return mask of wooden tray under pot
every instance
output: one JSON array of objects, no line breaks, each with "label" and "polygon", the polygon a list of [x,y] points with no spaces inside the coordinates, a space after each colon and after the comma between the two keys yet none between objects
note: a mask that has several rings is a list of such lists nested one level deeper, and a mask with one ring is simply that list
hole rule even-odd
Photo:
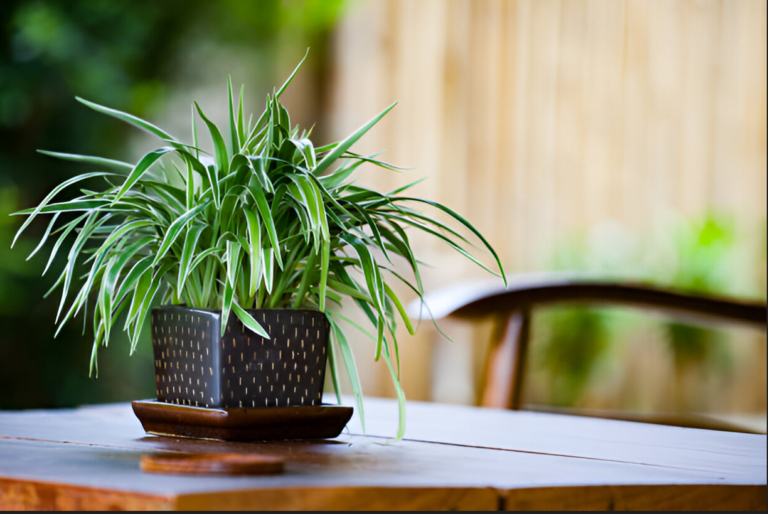
[{"label": "wooden tray under pot", "polygon": [[319,439],[334,438],[339,436],[354,412],[352,407],[333,405],[291,407],[235,408],[212,409],[164,403],[156,400],[142,400],[131,402],[134,412],[147,433],[154,435],[232,441],[248,441],[302,439]]}]

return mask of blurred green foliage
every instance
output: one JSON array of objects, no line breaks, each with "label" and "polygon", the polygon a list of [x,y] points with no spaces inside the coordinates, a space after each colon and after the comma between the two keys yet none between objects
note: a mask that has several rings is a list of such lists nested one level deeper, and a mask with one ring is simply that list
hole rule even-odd
[{"label": "blurred green foliage", "polygon": [[[84,335],[73,325],[53,339],[56,298],[42,299],[62,264],[60,259],[41,280],[47,253],[44,249],[30,261],[25,261],[45,227],[45,223],[36,224],[10,252],[10,242],[21,220],[7,216],[9,212],[37,204],[49,190],[83,168],[34,153],[39,148],[85,154],[102,154],[130,160],[130,142],[134,134],[129,127],[92,113],[73,99],[77,95],[151,119],[174,94],[174,85],[203,76],[208,64],[194,52],[210,46],[224,48],[241,60],[231,63],[235,69],[255,70],[263,86],[272,85],[285,71],[278,67],[278,56],[286,40],[302,51],[311,45],[315,62],[322,69],[329,32],[344,7],[342,0],[243,0],[135,2],[130,0],[0,1],[0,329],[0,409],[70,406],[85,403],[119,401],[154,396],[151,348],[146,344],[129,360],[127,343],[118,334],[112,344],[124,349],[107,353],[101,364],[101,377],[97,382],[87,379],[91,334]],[[179,76],[179,62],[195,62],[198,77]]]},{"label": "blurred green foliage", "polygon": [[584,307],[557,307],[545,310],[535,315],[534,342],[531,352],[537,363],[537,368],[544,369],[549,381],[549,405],[566,407],[576,405],[589,382],[596,367],[607,354],[611,340],[614,335],[611,324],[611,312]]},{"label": "blurred green foliage", "polygon": [[[735,266],[731,254],[736,244],[735,228],[730,220],[718,219],[710,216],[697,223],[688,225],[679,231],[675,243],[676,252],[682,265],[677,265],[671,283],[683,290],[715,295],[733,292],[732,284],[741,277],[733,276],[744,272]],[[721,369],[727,370],[731,367],[730,356],[727,345],[727,338],[723,332],[671,321],[666,326],[669,345],[678,368],[702,363]]]},{"label": "blurred green foliage", "polygon": [[[733,220],[727,216],[708,215],[698,220],[668,219],[654,236],[644,239],[614,224],[600,225],[587,234],[566,242],[554,252],[552,268],[604,278],[641,282],[697,294],[727,296],[745,299],[765,299],[764,278],[759,274],[765,265],[765,239],[759,247],[762,253],[753,253],[739,236]],[[640,312],[619,308],[564,306],[537,312],[533,333],[532,358],[537,374],[547,377],[542,381],[549,384],[547,403],[554,406],[568,407],[580,405],[592,380],[601,375],[600,371],[610,367],[628,365],[611,361],[613,344],[622,344],[645,318]],[[678,374],[692,368],[706,369],[710,373],[727,375],[734,370],[727,332],[666,320],[660,328]],[[688,399],[679,405],[696,403]]]}]

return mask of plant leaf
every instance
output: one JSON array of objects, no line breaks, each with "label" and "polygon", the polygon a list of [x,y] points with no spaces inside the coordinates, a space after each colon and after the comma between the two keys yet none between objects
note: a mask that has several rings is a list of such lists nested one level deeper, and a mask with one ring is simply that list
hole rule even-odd
[{"label": "plant leaf", "polygon": [[259,221],[258,214],[249,209],[244,209],[247,223],[248,233],[248,237],[250,248],[250,256],[249,260],[250,266],[250,273],[249,296],[254,297],[260,278],[261,256],[261,229]]},{"label": "plant leaf", "polygon": [[123,197],[133,186],[161,156],[175,149],[171,147],[164,147],[145,154],[137,165],[131,171],[113,200],[113,204]]},{"label": "plant leaf", "polygon": [[98,112],[111,116],[152,133],[163,139],[172,140],[176,140],[171,135],[154,125],[135,116],[88,101],[76,96],[76,100],[85,105]]},{"label": "plant leaf", "polygon": [[228,172],[228,157],[225,143],[218,128],[206,117],[197,103],[195,102],[195,106],[200,116],[208,127],[214,146],[214,157],[216,164],[217,171],[219,176],[226,176]]},{"label": "plant leaf", "polygon": [[389,354],[387,351],[384,355],[384,359],[389,369],[393,384],[395,388],[398,400],[398,429],[395,441],[399,441],[404,437],[406,425],[406,397],[392,364]]},{"label": "plant leaf", "polygon": [[237,128],[238,136],[240,143],[240,149],[244,149],[246,141],[245,139],[244,114],[243,109],[244,89],[244,85],[242,85],[240,90],[239,97],[238,109],[237,120]]},{"label": "plant leaf", "polygon": [[162,284],[162,277],[172,269],[173,264],[167,263],[162,266],[151,278],[150,286],[145,295],[135,319],[134,332],[131,341],[131,356],[135,351],[139,337],[149,309]]},{"label": "plant leaf", "polygon": [[282,263],[280,246],[272,214],[263,191],[259,186],[249,187],[249,190],[256,201],[256,205],[264,224],[271,245],[274,252],[275,259],[277,260],[279,266],[282,268]]},{"label": "plant leaf", "polygon": [[319,310],[325,312],[326,291],[329,271],[330,249],[330,241],[328,240],[323,242],[321,257],[321,269],[319,295]]},{"label": "plant leaf", "polygon": [[234,287],[228,279],[225,284],[223,299],[222,303],[221,328],[221,337],[223,337],[225,333],[228,322],[228,319],[232,308],[234,296]]},{"label": "plant leaf", "polygon": [[237,281],[237,277],[239,270],[241,246],[238,242],[228,241],[227,240],[226,245],[227,273],[227,278],[229,283],[234,287]]},{"label": "plant leaf", "polygon": [[499,257],[494,249],[477,229],[468,221],[462,216],[451,209],[439,203],[419,198],[411,197],[395,197],[392,201],[410,201],[423,203],[436,208],[446,213],[459,222],[472,232],[477,237],[482,241],[485,246],[493,256],[499,268],[500,273],[506,287],[507,281],[505,273]]},{"label": "plant leaf", "polygon": [[43,150],[37,150],[38,153],[55,158],[68,161],[80,163],[92,164],[96,166],[115,170],[125,172],[131,171],[134,167],[134,165],[124,162],[100,157],[74,154],[55,152]]},{"label": "plant leaf", "polygon": [[309,52],[309,47],[304,56],[300,62],[288,78],[275,95],[274,95],[276,99],[280,97],[286,89],[293,79],[304,62]]},{"label": "plant leaf", "polygon": [[196,207],[192,210],[187,212],[172,223],[169,227],[158,250],[152,265],[156,266],[165,255],[176,240],[185,226],[189,222],[198,214],[207,207],[210,201],[206,201],[206,202]]},{"label": "plant leaf", "polygon": [[274,269],[274,250],[271,248],[267,249],[262,249],[263,274],[266,288],[267,292],[271,292],[273,287]]},{"label": "plant leaf", "polygon": [[34,250],[29,255],[26,260],[29,261],[44,245],[50,235],[51,231],[59,217],[60,213],[55,213],[48,225],[44,234],[40,241]]},{"label": "plant leaf", "polygon": [[[49,212],[61,212],[65,210],[83,210],[81,209],[51,209],[55,206],[61,206],[68,204],[73,207],[76,202],[65,202],[65,204],[54,204],[50,205],[48,210],[45,209],[48,203],[61,191],[71,185],[91,178],[103,176],[114,176],[114,173],[102,172],[93,172],[76,176],[63,182],[54,188],[43,200],[38,206],[30,211],[21,211],[14,214],[20,215],[29,213],[29,216],[18,230],[11,244],[12,249],[21,234],[29,225],[38,214]],[[95,206],[102,206],[102,202],[96,201]],[[87,207],[88,210],[93,207]]]},{"label": "plant leaf", "polygon": [[332,334],[329,334],[327,345],[328,363],[330,369],[333,386],[338,405],[342,405],[341,389],[340,388],[338,370],[337,360],[334,347]]},{"label": "plant leaf", "polygon": [[231,76],[228,75],[227,79],[228,95],[228,103],[229,119],[231,143],[231,155],[234,155],[240,152],[240,143],[241,145],[237,122],[238,118],[236,116],[233,99]]},{"label": "plant leaf", "polygon": [[250,330],[266,339],[272,339],[264,329],[248,312],[238,305],[237,301],[233,301],[232,308],[238,319]]},{"label": "plant leaf", "polygon": [[392,301],[395,305],[408,331],[411,335],[415,335],[415,331],[405,310],[401,302],[389,285],[384,283],[385,290],[387,295]]},{"label": "plant leaf", "polygon": [[200,224],[195,224],[187,230],[179,266],[179,272],[177,284],[177,293],[180,295],[183,290],[185,283],[190,271],[190,265],[201,233],[206,227],[206,225]]},{"label": "plant leaf", "polygon": [[331,331],[340,349],[347,373],[350,380],[357,405],[362,428],[365,434],[365,421],[362,386],[360,382],[356,364],[349,344],[343,332],[333,319],[328,319],[331,326]]},{"label": "plant leaf", "polygon": [[346,151],[384,116],[398,104],[394,103],[377,116],[361,127],[355,132],[342,141],[320,161],[313,171],[314,175],[318,176],[324,171],[339,157]]}]

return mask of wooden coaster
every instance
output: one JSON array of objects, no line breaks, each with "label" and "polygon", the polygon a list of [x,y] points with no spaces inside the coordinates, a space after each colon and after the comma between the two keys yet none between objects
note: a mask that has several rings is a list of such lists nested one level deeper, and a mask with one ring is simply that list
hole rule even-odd
[{"label": "wooden coaster", "polygon": [[225,454],[203,453],[182,453],[174,454],[169,453],[165,454],[142,455],[140,462],[141,471],[152,473],[183,474],[250,475],[280,474],[284,471],[284,459],[280,457],[254,454]]}]

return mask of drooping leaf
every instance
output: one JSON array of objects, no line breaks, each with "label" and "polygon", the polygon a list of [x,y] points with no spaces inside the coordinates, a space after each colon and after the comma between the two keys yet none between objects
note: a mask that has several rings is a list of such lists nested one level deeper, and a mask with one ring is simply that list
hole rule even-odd
[{"label": "drooping leaf", "polygon": [[343,332],[333,319],[329,319],[332,335],[339,347],[342,358],[344,362],[347,373],[351,383],[357,406],[363,432],[365,432],[365,420],[362,387],[354,357],[347,339]]},{"label": "drooping leaf", "polygon": [[234,286],[226,279],[222,303],[221,330],[221,337],[223,337],[225,333],[230,313],[232,309],[234,297]]},{"label": "drooping leaf", "polygon": [[49,236],[59,217],[60,213],[55,213],[48,225],[44,234],[40,241],[34,250],[29,255],[26,260],[28,261],[43,247]]},{"label": "drooping leaf", "polygon": [[402,303],[388,284],[384,283],[385,290],[387,295],[392,301],[395,305],[402,319],[405,324],[408,331],[411,335],[416,334],[413,327]]},{"label": "drooping leaf", "polygon": [[134,168],[134,165],[124,162],[100,157],[74,154],[55,152],[43,150],[37,150],[38,153],[48,156],[63,160],[80,163],[91,164],[100,168],[113,169],[117,171],[128,172]]},{"label": "drooping leaf", "polygon": [[392,200],[399,201],[409,201],[423,203],[438,209],[446,213],[459,222],[473,233],[477,237],[482,241],[485,246],[493,256],[499,268],[500,273],[505,285],[507,284],[507,281],[505,273],[499,257],[494,249],[481,233],[468,221],[461,215],[449,208],[436,202],[420,198],[412,197],[397,197]]},{"label": "drooping leaf", "polygon": [[102,106],[76,96],[76,100],[85,105],[98,112],[111,116],[154,134],[163,139],[170,140],[176,140],[171,135],[156,126],[137,117],[117,110]]},{"label": "drooping leaf", "polygon": [[[103,176],[113,176],[113,173],[103,172],[94,172],[76,176],[67,180],[55,187],[43,200],[37,207],[31,210],[17,212],[16,215],[29,214],[29,217],[25,221],[17,232],[11,244],[12,249],[21,234],[29,225],[38,214],[50,212],[61,212],[73,210],[87,210],[104,205],[99,201],[66,202],[62,204],[47,205],[59,192],[71,185],[91,178]],[[68,206],[72,208],[64,208]]]},{"label": "drooping leaf", "polygon": [[150,285],[145,295],[135,319],[134,331],[131,340],[131,353],[132,355],[135,351],[141,331],[149,310],[162,284],[162,279],[166,273],[168,273],[174,264],[166,263],[158,270],[154,274],[151,278]]},{"label": "drooping leaf", "polygon": [[269,335],[259,323],[245,310],[239,306],[237,302],[232,302],[232,309],[240,321],[250,330],[266,339],[271,339]]}]

